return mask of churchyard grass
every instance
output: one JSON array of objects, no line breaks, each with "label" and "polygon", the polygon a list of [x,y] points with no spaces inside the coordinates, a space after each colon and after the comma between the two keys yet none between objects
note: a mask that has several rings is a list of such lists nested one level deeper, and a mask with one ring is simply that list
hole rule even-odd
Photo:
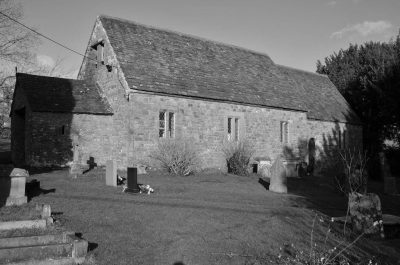
[{"label": "churchyard grass", "polygon": [[[315,213],[329,221],[331,216],[345,216],[347,207],[346,198],[335,192],[333,181],[327,182],[321,178],[288,180],[288,194],[277,194],[266,190],[258,181],[258,176],[252,175],[246,177],[216,172],[201,172],[193,176],[181,177],[155,172],[138,176],[138,183],[148,184],[156,190],[152,195],[145,194],[135,195],[122,193],[122,187],[105,186],[105,169],[96,169],[76,179],[69,178],[68,170],[55,171],[31,176],[41,182],[41,189],[55,189],[54,193],[43,194],[32,198],[30,204],[41,203],[50,204],[57,223],[69,230],[78,232],[89,241],[91,259],[90,264],[259,264],[279,264],[280,248],[286,244],[293,244],[296,248],[309,253],[310,249],[310,234],[313,230],[313,241],[319,248],[329,250],[346,240],[350,243],[353,239],[342,237],[342,227],[334,228],[326,241],[326,226],[316,226],[312,230]],[[400,240],[374,241],[363,238],[344,252],[345,255],[368,258],[372,256],[378,256],[380,260],[388,263],[400,259]],[[398,198],[381,196],[384,213],[400,214]]]}]

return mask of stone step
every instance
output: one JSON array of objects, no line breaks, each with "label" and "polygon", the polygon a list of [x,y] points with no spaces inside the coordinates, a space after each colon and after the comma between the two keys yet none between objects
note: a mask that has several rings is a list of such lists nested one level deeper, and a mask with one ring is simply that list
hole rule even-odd
[{"label": "stone step", "polygon": [[72,257],[73,245],[72,243],[60,243],[62,244],[40,245],[34,245],[21,247],[17,247],[1,248],[0,251],[0,264],[7,262],[7,263],[24,261],[33,259],[40,260],[45,260],[50,258],[54,258],[54,259],[62,257]]},{"label": "stone step", "polygon": [[81,262],[77,263],[75,259],[73,258],[68,258],[53,259],[39,260],[31,260],[18,262],[8,263],[8,265],[72,265],[81,264]]},{"label": "stone step", "polygon": [[69,243],[70,239],[66,237],[69,235],[73,235],[73,233],[71,232],[63,232],[65,233],[57,234],[53,234],[33,236],[23,236],[4,238],[0,238],[0,249],[3,248],[24,247],[28,246],[43,245],[58,244],[65,243]]}]

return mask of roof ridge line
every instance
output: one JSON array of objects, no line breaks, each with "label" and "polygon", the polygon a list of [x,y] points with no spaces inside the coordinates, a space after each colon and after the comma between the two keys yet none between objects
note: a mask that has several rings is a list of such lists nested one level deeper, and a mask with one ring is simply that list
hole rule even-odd
[{"label": "roof ridge line", "polygon": [[279,64],[275,64],[276,66],[286,68],[290,70],[294,70],[302,72],[309,74],[313,74],[315,75],[329,78],[328,75],[309,71],[310,70],[305,70],[289,66]]},{"label": "roof ridge line", "polygon": [[265,56],[272,61],[273,65],[277,65],[268,54],[260,51],[257,51],[247,48],[233,44],[227,43],[220,41],[209,39],[206,37],[202,37],[194,35],[187,33],[181,32],[177,30],[173,30],[156,26],[145,24],[135,21],[123,18],[120,18],[103,14],[99,15],[98,16],[99,20],[101,17],[118,20],[137,25],[147,28],[158,30],[175,34],[192,38],[193,39],[204,41],[237,49],[260,55]]}]

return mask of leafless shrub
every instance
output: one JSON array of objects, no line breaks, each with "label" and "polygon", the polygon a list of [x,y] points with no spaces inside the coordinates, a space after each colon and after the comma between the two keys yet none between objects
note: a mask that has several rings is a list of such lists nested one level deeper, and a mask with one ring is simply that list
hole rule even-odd
[{"label": "leafless shrub", "polygon": [[245,140],[241,140],[239,141],[226,141],[223,143],[222,150],[225,156],[227,163],[228,168],[228,172],[233,174],[245,176],[249,174],[248,168],[249,166],[250,160],[253,155],[255,151],[254,147],[249,141]]},{"label": "leafless shrub", "polygon": [[177,175],[186,176],[194,173],[199,165],[199,160],[192,142],[188,140],[176,139],[163,139],[158,142],[157,149],[150,154],[150,158],[158,161],[161,163],[161,167],[169,172]]},{"label": "leafless shrub", "polygon": [[365,194],[367,191],[367,183],[368,179],[367,168],[367,161],[368,163],[367,153],[360,150],[352,149],[349,149],[338,152],[343,166],[343,171],[344,180],[340,180],[336,177],[337,186],[342,192],[346,194],[354,192]]}]

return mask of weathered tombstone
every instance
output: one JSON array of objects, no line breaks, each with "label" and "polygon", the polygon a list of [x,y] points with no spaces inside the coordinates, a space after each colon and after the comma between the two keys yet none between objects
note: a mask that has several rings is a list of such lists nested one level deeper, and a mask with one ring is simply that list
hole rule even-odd
[{"label": "weathered tombstone", "polygon": [[360,234],[363,233],[370,236],[375,237],[379,237],[384,238],[383,224],[382,215],[381,205],[379,197],[375,194],[371,193],[363,195],[359,193],[353,192],[349,194],[349,215],[351,220],[352,226],[353,231]]},{"label": "weathered tombstone", "polygon": [[117,165],[116,161],[112,160],[108,160],[106,163],[106,185],[109,186],[117,186]]},{"label": "weathered tombstone", "polygon": [[42,209],[41,218],[44,219],[51,217],[51,209],[50,205],[46,204],[45,203],[42,207]]},{"label": "weathered tombstone", "polygon": [[76,177],[83,174],[83,168],[81,164],[79,162],[79,155],[78,146],[79,145],[75,144],[73,150],[73,161],[70,167],[70,169],[69,174],[74,178],[78,178]]},{"label": "weathered tombstone", "polygon": [[136,165],[138,171],[138,175],[143,174],[147,174],[146,167],[146,165],[138,164],[137,163],[137,167]]},{"label": "weathered tombstone", "polygon": [[258,164],[258,172],[256,172],[262,176],[262,177],[266,178],[270,178],[271,174],[271,161],[267,160],[260,160]]},{"label": "weathered tombstone", "polygon": [[386,156],[383,152],[379,153],[380,162],[381,174],[383,178],[384,182],[384,193],[389,194],[398,194],[396,180],[396,178],[391,175],[390,166],[387,161]]},{"label": "weathered tombstone", "polygon": [[82,165],[76,163],[72,163],[71,167],[70,168],[69,174],[74,178],[76,178],[81,175],[82,175],[84,170],[83,169]]},{"label": "weathered tombstone", "polygon": [[127,189],[125,189],[125,192],[135,193],[139,193],[140,191],[140,190],[137,183],[137,168],[133,167],[134,168],[128,168],[127,171]]},{"label": "weathered tombstone", "polygon": [[274,192],[281,193],[287,193],[287,184],[286,169],[280,156],[278,156],[275,160],[271,168],[271,174],[269,190]]},{"label": "weathered tombstone", "polygon": [[298,160],[292,159],[294,160],[284,160],[283,163],[284,166],[286,171],[286,177],[296,177],[298,176],[297,169]]},{"label": "weathered tombstone", "polygon": [[29,172],[24,169],[18,168],[14,168],[11,173],[10,176],[10,183],[11,181],[9,195],[6,201],[6,206],[19,205],[23,205],[21,204],[27,203],[27,198],[25,194],[26,177],[29,177]]}]

